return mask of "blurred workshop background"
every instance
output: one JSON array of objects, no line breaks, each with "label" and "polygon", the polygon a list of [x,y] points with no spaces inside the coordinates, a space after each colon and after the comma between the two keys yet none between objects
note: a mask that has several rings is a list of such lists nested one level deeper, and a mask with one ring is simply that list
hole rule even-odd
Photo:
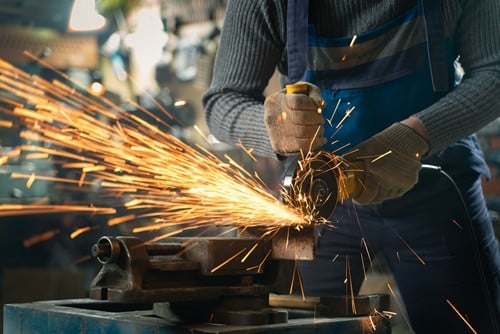
[{"label": "blurred workshop background", "polygon": [[[278,182],[277,162],[261,160],[254,164],[241,149],[217,142],[208,132],[204,119],[200,96],[208,87],[226,4],[226,0],[0,0],[0,58],[28,73],[50,80],[61,80],[60,73],[68,75],[91,94],[108,99],[128,112],[132,112],[140,106],[162,117],[170,126],[167,131],[189,144],[206,146],[216,155],[228,154],[239,163],[249,169],[260,169],[262,177],[270,184]],[[90,248],[102,235],[131,235],[131,227],[124,224],[118,228],[107,228],[106,221],[111,217],[71,214],[41,214],[6,217],[0,217],[0,305],[4,304],[56,299],[88,297],[88,289],[91,281],[101,267],[90,255]],[[83,192],[79,193],[48,181],[39,180],[27,189],[25,180],[11,178],[12,173],[29,173],[55,175],[57,167],[51,159],[25,160],[21,157],[0,167],[0,204],[52,203],[56,204],[84,202],[111,206],[115,203],[102,203],[95,193]],[[0,152],[4,155],[23,142],[19,135],[22,127],[2,128],[0,132]],[[83,227],[92,229],[76,237],[72,233]],[[158,109],[164,108],[175,117],[168,119]],[[0,121],[10,119],[4,113],[0,112]],[[38,62],[27,56],[25,51],[38,58]],[[1,96],[9,96],[4,90]]]},{"label": "blurred workshop background", "polygon": [[[124,109],[133,112],[137,104],[159,115],[157,102],[174,115],[171,128],[166,130],[188,143],[206,146],[216,154],[228,154],[248,169],[255,169],[271,188],[277,187],[279,172],[277,162],[260,159],[254,164],[240,148],[219,143],[209,133],[205,123],[201,103],[201,95],[210,83],[212,67],[227,0],[0,0],[0,58],[11,63],[25,71],[49,79],[58,77],[54,68],[71,77],[87,88],[92,94],[106,97]],[[71,213],[0,217],[0,304],[67,298],[87,298],[89,283],[100,268],[90,255],[90,247],[101,235],[120,235],[132,233],[126,223],[118,229],[105,226],[107,217]],[[20,158],[2,166],[0,176],[0,204],[49,203],[68,203],[78,201],[96,201],[93,193],[76,193],[48,181],[40,182],[28,189],[24,180],[10,178],[11,173],[34,173],[57,168],[51,160],[24,161]],[[500,120],[492,123],[478,133],[492,171],[492,179],[485,183],[485,192],[497,232],[500,228]],[[5,153],[21,143],[19,135],[20,128],[0,128],[0,152]],[[382,272],[384,264],[380,263],[380,280],[371,280],[370,289],[385,289],[388,277]],[[76,237],[70,236],[77,228],[91,226],[91,230]],[[42,66],[23,52],[28,51],[49,66]],[[272,81],[268,90],[277,90],[277,81]],[[0,112],[0,120],[5,119],[5,115]]]}]

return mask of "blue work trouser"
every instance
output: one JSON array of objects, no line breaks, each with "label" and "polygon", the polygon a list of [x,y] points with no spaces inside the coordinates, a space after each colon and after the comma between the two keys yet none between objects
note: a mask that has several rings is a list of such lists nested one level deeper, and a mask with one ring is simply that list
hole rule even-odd
[{"label": "blue work trouser", "polygon": [[[480,333],[495,333],[492,318],[500,319],[500,257],[498,241],[495,237],[490,217],[484,202],[479,173],[470,170],[452,175],[454,180],[461,191],[468,214],[452,182],[439,171],[423,169],[420,174],[420,180],[417,186],[401,198],[387,201],[379,205],[358,206],[348,201],[337,208],[332,220],[332,227],[324,226],[318,238],[317,260],[313,262],[301,262],[301,268],[306,294],[312,296],[334,296],[350,294],[350,283],[357,294],[365,277],[363,267],[367,268],[370,263],[362,237],[366,241],[371,257],[378,253],[384,255],[393,273],[408,313],[413,329],[418,333],[472,333],[457,311],[470,321],[470,326]],[[346,279],[350,273],[352,281]]]}]

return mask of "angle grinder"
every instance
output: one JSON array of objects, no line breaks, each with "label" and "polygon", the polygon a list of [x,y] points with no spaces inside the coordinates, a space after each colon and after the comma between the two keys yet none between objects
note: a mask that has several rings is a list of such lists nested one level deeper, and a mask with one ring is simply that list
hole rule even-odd
[{"label": "angle grinder", "polygon": [[284,192],[282,199],[285,204],[295,208],[303,208],[307,212],[315,212],[315,216],[318,218],[328,219],[334,211],[338,203],[359,193],[361,189],[361,184],[358,179],[360,171],[342,161],[332,153],[327,151],[320,151],[304,159],[299,156],[290,157],[281,182]]},{"label": "angle grinder", "polygon": [[[282,201],[291,207],[306,208],[304,209],[309,212],[313,211],[315,216],[319,218],[328,219],[332,214],[338,202],[344,200],[357,194],[361,191],[361,184],[358,178],[363,170],[348,163],[333,153],[328,151],[310,152],[304,157],[299,154],[288,158],[287,165],[284,172],[281,183],[284,191]],[[287,94],[308,94],[308,84],[299,83],[285,86]]]}]

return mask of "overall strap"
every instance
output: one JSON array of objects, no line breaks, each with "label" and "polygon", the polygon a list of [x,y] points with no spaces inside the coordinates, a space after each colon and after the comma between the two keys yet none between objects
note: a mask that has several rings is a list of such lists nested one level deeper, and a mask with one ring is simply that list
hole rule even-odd
[{"label": "overall strap", "polygon": [[427,52],[433,87],[435,92],[447,92],[449,89],[449,84],[448,67],[445,48],[444,23],[442,9],[442,1],[438,0],[421,0],[426,29],[427,47]]},{"label": "overall strap", "polygon": [[302,79],[306,70],[307,62],[307,50],[308,44],[307,40],[308,32],[308,10],[309,0],[289,0],[287,6],[287,38],[288,72],[288,79],[289,83],[294,83]]}]

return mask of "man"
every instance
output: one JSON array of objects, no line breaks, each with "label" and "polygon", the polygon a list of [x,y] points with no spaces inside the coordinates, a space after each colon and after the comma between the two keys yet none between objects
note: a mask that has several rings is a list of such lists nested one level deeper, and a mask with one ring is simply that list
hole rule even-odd
[{"label": "man", "polygon": [[[233,0],[228,4],[211,86],[203,98],[207,122],[214,135],[220,140],[231,143],[240,141],[259,155],[280,158],[312,150],[333,150],[364,170],[360,177],[362,191],[338,207],[330,218],[335,229],[324,227],[319,237],[317,259],[313,262],[300,264],[306,293],[317,297],[346,294],[346,263],[349,267],[354,292],[358,291],[363,279],[362,239],[367,241],[370,252],[385,255],[404,299],[413,329],[418,333],[470,333],[470,326],[480,333],[499,333],[500,305],[500,252],[482,194],[480,177],[489,173],[473,133],[500,116],[500,5],[498,0],[394,1],[347,0],[337,1]],[[283,83],[307,82],[307,94],[288,94],[283,90],[264,98],[263,91],[277,67]],[[454,309],[468,320],[463,321]]]}]

